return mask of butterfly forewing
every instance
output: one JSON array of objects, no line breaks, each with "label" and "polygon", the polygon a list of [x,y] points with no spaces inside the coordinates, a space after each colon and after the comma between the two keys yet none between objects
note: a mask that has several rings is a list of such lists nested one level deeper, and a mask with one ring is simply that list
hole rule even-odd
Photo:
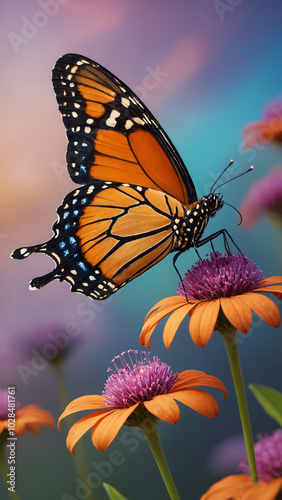
[{"label": "butterfly forewing", "polygon": [[74,54],[69,54],[59,59],[53,71],[53,85],[66,128],[69,141],[67,159],[69,173],[74,181],[83,184],[94,179],[116,182],[124,182],[156,189],[171,195],[187,206],[197,199],[195,188],[185,166],[173,145],[157,121],[146,107],[126,85],[104,68],[91,60]]}]

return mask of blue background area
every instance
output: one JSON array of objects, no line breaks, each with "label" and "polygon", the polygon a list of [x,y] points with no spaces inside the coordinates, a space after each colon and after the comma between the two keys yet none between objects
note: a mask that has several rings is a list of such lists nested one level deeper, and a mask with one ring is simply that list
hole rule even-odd
[{"label": "blue background area", "polygon": [[[252,173],[222,188],[223,199],[238,208],[253,183],[281,161],[282,149],[267,145],[251,150],[243,150],[241,130],[248,123],[260,119],[266,105],[281,96],[281,25],[282,7],[280,2],[179,0],[174,1],[84,0],[41,2],[15,0],[1,5],[2,59],[2,95],[1,154],[2,176],[0,246],[1,252],[1,320],[0,368],[2,387],[15,384],[21,405],[35,403],[48,410],[57,418],[61,412],[52,366],[39,370],[24,382],[19,373],[19,365],[31,366],[30,359],[22,358],[22,344],[27,335],[50,326],[63,330],[70,321],[82,333],[77,335],[78,344],[65,361],[64,370],[70,400],[81,395],[102,393],[111,359],[122,351],[140,347],[138,339],[145,315],[158,300],[174,294],[178,281],[170,256],[105,302],[94,302],[80,295],[71,294],[66,283],[53,282],[40,291],[31,293],[28,289],[28,280],[52,270],[53,262],[41,255],[34,255],[23,262],[11,261],[8,256],[15,247],[43,242],[50,238],[56,208],[67,193],[74,188],[65,170],[66,137],[51,85],[51,70],[59,56],[68,52],[80,53],[101,63],[136,91],[156,116],[174,143],[188,168],[199,194],[207,193],[216,175],[234,158],[237,172],[241,172],[252,164],[256,167]],[[211,421],[182,405],[180,422],[175,427],[160,421],[159,431],[164,450],[181,497],[197,500],[220,475],[212,474],[207,465],[209,453],[220,441],[241,431],[229,367],[220,336],[216,332],[204,350],[195,346],[190,338],[187,319],[181,326],[169,351],[162,345],[162,326],[158,327],[151,341],[152,351],[175,370],[198,369],[219,377],[226,385],[229,396],[226,402],[216,390],[209,390],[219,401],[220,415]],[[65,447],[66,425],[61,432],[44,428],[40,436],[26,434],[17,441],[17,487],[22,499],[79,499],[73,459]],[[101,463],[110,460],[115,449],[121,452],[121,464],[108,469],[106,480],[131,500],[168,498],[147,444],[138,436],[130,436],[124,426],[116,439],[104,454],[93,449],[89,434],[82,440],[90,471],[95,471],[91,462]],[[246,383],[261,383],[281,390],[281,329],[274,330],[255,317],[249,335],[240,334],[240,354]],[[209,225],[205,235],[224,227],[229,231],[242,251],[262,268],[266,276],[281,274],[279,267],[279,239],[276,231],[265,219],[249,232],[237,226],[239,216],[227,205]],[[249,392],[248,397],[254,433],[275,429],[275,423],[265,415]],[[190,250],[177,261],[183,274],[197,259],[194,251]],[[158,68],[166,75],[150,81],[147,75]],[[0,483],[1,500],[8,499],[5,483]],[[95,490],[96,498],[103,500],[106,496],[101,487]]]}]

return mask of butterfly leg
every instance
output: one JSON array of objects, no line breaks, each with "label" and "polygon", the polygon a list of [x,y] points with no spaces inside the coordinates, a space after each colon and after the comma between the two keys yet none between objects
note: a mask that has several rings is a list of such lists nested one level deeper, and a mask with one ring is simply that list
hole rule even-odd
[{"label": "butterfly leg", "polygon": [[212,239],[210,242],[213,253],[215,253],[215,250]]},{"label": "butterfly leg", "polygon": [[180,279],[183,289],[187,303],[189,303],[189,301],[186,292],[183,280],[181,275],[176,265],[176,261],[178,258],[183,252],[184,251],[180,251],[176,253],[173,258],[173,265]]},{"label": "butterfly leg", "polygon": [[237,245],[234,240],[226,229],[222,229],[205,238],[201,240],[196,242],[194,246],[196,252],[198,253],[196,249],[204,245],[209,242],[211,243],[213,251],[215,254],[215,250],[213,244],[212,245],[213,240],[222,235],[223,237],[224,246],[227,253],[231,253],[229,242],[228,240],[230,240],[235,247],[239,252],[242,256],[243,255],[242,251],[240,249]]}]

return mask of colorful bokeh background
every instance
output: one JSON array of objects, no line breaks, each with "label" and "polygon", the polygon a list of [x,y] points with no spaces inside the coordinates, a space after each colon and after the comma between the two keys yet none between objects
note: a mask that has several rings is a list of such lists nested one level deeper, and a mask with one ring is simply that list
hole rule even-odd
[{"label": "colorful bokeh background", "polygon": [[[282,35],[281,28],[282,4],[274,0],[258,2],[254,0],[142,0],[14,0],[1,3],[1,165],[2,169],[0,246],[1,254],[1,322],[0,367],[1,386],[15,385],[21,405],[35,403],[48,410],[57,418],[61,411],[54,375],[49,362],[40,367],[23,355],[25,339],[47,328],[64,331],[71,326],[76,333],[76,345],[64,362],[64,374],[70,400],[82,395],[101,393],[112,358],[127,349],[140,348],[138,339],[145,315],[158,300],[175,293],[178,279],[170,256],[108,300],[97,303],[81,295],[71,293],[66,283],[53,282],[37,293],[28,290],[28,280],[52,270],[53,262],[42,255],[35,255],[22,262],[10,260],[9,255],[14,248],[43,242],[50,238],[57,207],[68,192],[75,188],[68,176],[65,166],[66,136],[51,84],[51,72],[55,62],[62,54],[70,52],[85,55],[102,64],[128,84],[145,102],[166,130],[183,158],[200,195],[206,193],[221,170],[234,158],[233,176],[254,164],[255,171],[221,188],[224,200],[238,208],[251,185],[274,165],[282,162],[282,149],[267,143],[251,150],[243,150],[241,132],[244,125],[260,118],[266,105],[281,96],[282,67],[281,62]],[[160,326],[152,338],[152,354],[157,355],[176,371],[193,368],[219,377],[226,385],[229,395],[227,402],[214,391],[220,406],[219,416],[211,421],[185,407],[181,407],[181,418],[176,427],[160,422],[159,431],[164,450],[181,497],[196,500],[227,471],[209,460],[212,450],[223,440],[240,433],[240,424],[229,367],[220,336],[216,333],[204,350],[196,347],[189,336],[187,320],[181,327],[169,351],[163,346]],[[17,489],[23,500],[78,499],[90,498],[90,493],[77,490],[77,477],[72,458],[65,445],[66,425],[60,434],[57,429],[43,429],[39,436],[25,434],[17,443]],[[106,453],[99,452],[92,446],[89,433],[82,441],[90,473],[96,470],[93,461],[102,467],[97,477],[111,484],[131,500],[167,498],[167,494],[148,446],[141,438],[128,434],[124,427]],[[239,335],[240,353],[246,383],[261,383],[281,390],[281,329],[273,330],[255,317],[249,335]],[[279,267],[279,234],[265,219],[249,232],[238,226],[238,214],[227,205],[209,225],[205,235],[224,227],[230,232],[241,250],[259,265],[267,276],[281,274]],[[263,411],[248,390],[248,398],[254,434],[275,428],[275,423]],[[197,254],[191,249],[177,261],[181,274],[195,262]],[[102,469],[113,450],[119,450],[122,458],[120,465]],[[103,487],[93,489],[94,499],[107,499]],[[8,500],[6,484],[1,481],[1,500]],[[203,257],[211,248],[207,247],[200,250]],[[229,458],[236,449],[235,443],[228,454]],[[222,243],[217,241],[217,250],[223,250]]]}]

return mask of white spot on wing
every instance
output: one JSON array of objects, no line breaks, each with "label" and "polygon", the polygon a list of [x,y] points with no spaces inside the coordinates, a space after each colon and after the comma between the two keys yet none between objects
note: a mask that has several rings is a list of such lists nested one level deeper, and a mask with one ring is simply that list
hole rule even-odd
[{"label": "white spot on wing", "polygon": [[116,123],[116,118],[117,118],[121,115],[119,114],[121,113],[116,110],[112,110],[112,111],[109,118],[106,121],[106,125],[110,127],[115,127]]},{"label": "white spot on wing", "polygon": [[38,287],[34,286],[33,287],[30,283],[29,288],[31,291],[38,290]]},{"label": "white spot on wing", "polygon": [[127,108],[129,107],[130,103],[129,99],[128,99],[124,97],[122,97],[121,100],[122,105]]},{"label": "white spot on wing", "polygon": [[140,125],[144,125],[144,121],[138,117],[134,117],[133,120],[134,122]]},{"label": "white spot on wing", "polygon": [[125,128],[127,130],[128,130],[134,125],[133,121],[128,119],[127,121],[126,119]]}]

